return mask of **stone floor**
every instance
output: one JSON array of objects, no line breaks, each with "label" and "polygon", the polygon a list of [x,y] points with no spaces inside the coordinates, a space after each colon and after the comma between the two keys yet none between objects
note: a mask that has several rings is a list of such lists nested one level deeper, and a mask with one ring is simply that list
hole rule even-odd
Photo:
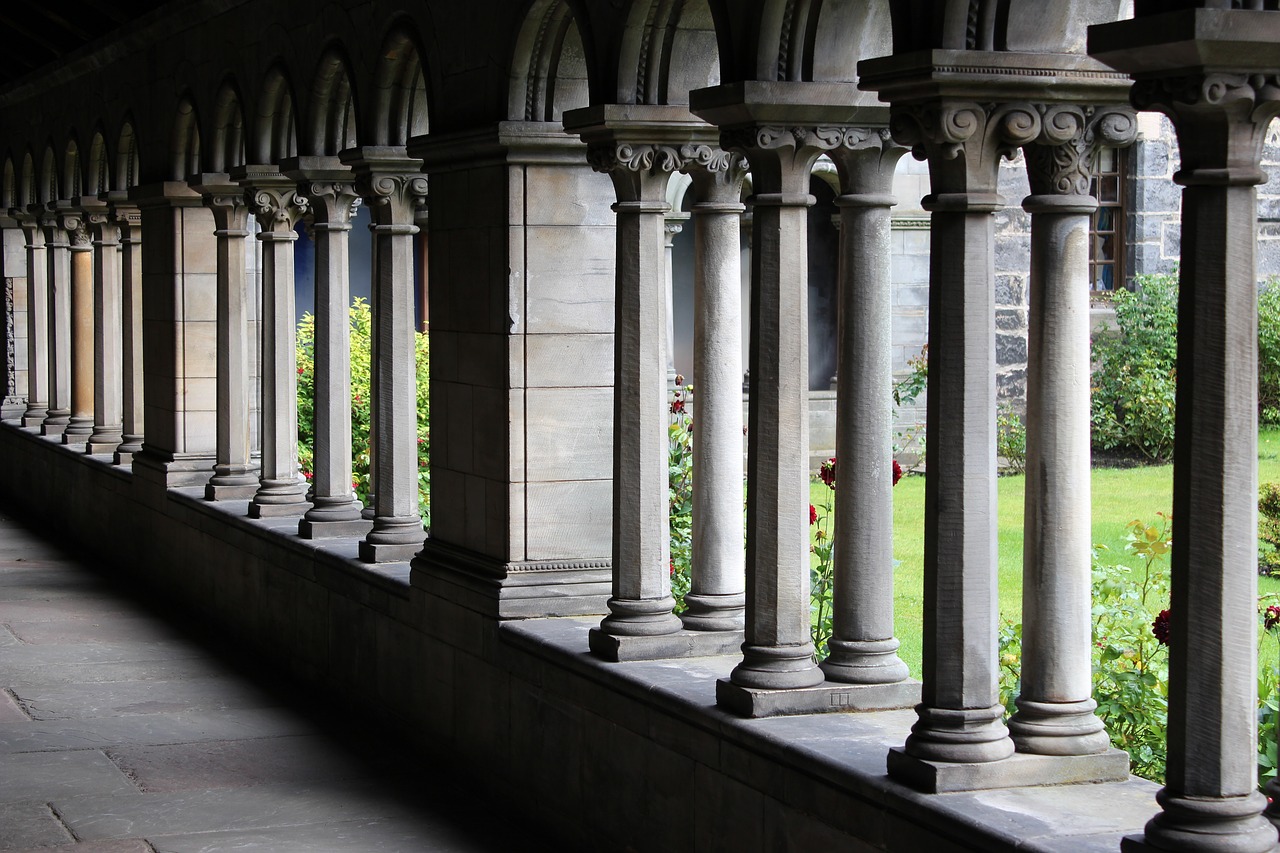
[{"label": "stone floor", "polygon": [[93,568],[89,562],[45,540],[0,508],[0,850],[65,850],[77,853],[196,853],[200,851],[363,851],[563,850],[562,844],[540,844],[541,831],[515,820],[465,778],[424,769],[395,743],[361,736],[360,726],[314,713],[324,698],[293,693],[179,621],[163,618],[164,608]]}]

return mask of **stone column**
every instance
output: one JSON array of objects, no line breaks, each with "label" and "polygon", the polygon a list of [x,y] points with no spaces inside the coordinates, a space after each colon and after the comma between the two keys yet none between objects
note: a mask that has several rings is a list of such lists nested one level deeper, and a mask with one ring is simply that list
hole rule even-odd
[{"label": "stone column", "polygon": [[69,314],[71,360],[70,415],[67,426],[62,436],[63,443],[84,450],[93,431],[94,417],[93,405],[94,385],[94,277],[92,249],[83,211],[76,211],[62,217],[61,224],[69,236],[71,295]]},{"label": "stone column", "polygon": [[91,207],[86,205],[87,221],[92,237],[94,280],[94,325],[93,348],[94,352],[93,431],[87,442],[87,452],[94,454],[113,453],[122,440],[122,306],[119,241],[120,227],[118,220],[109,212],[105,204],[98,202]]},{"label": "stone column", "polygon": [[143,379],[141,234],[139,213],[136,207],[121,199],[112,198],[116,193],[109,193],[110,211],[118,223],[120,238],[121,342],[122,422],[122,441],[115,451],[114,461],[116,465],[131,464],[133,454],[141,452],[144,433],[144,418]]},{"label": "stone column", "polygon": [[425,535],[419,509],[418,475],[413,236],[418,233],[414,210],[425,201],[427,180],[420,172],[421,160],[408,157],[403,148],[364,147],[343,152],[342,161],[354,171],[356,188],[370,208],[375,247],[372,289],[372,334],[378,342],[371,386],[374,447],[371,464],[376,489],[372,528],[359,545],[361,559],[370,562],[410,560],[422,547]]},{"label": "stone column", "polygon": [[30,212],[15,209],[10,212],[18,222],[26,242],[27,265],[27,405],[22,417],[22,425],[26,428],[38,428],[47,415],[49,379],[47,262],[44,231]]},{"label": "stone column", "polygon": [[997,603],[994,306],[994,213],[1004,201],[996,192],[999,158],[1039,134],[1039,115],[1030,105],[992,105],[948,101],[893,109],[893,135],[928,160],[932,193],[921,202],[931,213],[927,475],[925,499],[923,685],[917,720],[903,752],[890,752],[890,774],[908,778],[902,758],[949,762],[983,763],[1008,758],[1013,752],[997,691]]},{"label": "stone column", "polygon": [[1021,691],[1009,729],[1019,752],[1052,755],[1083,755],[1106,752],[1110,744],[1092,699],[1091,652],[1090,381],[1088,250],[1089,217],[1098,204],[1089,194],[1091,165],[1099,145],[1128,145],[1136,135],[1136,120],[1129,108],[1060,106],[1047,110],[1039,139],[1024,148],[1032,193],[1022,204],[1031,217],[1031,252],[1027,387],[1027,454],[1024,523],[1022,638],[1023,657]]},{"label": "stone column", "polygon": [[668,388],[675,388],[677,372],[674,363],[674,281],[673,266],[674,238],[683,231],[683,221],[687,218],[688,214],[678,214],[669,210],[664,217],[664,245],[666,294],[664,304],[664,321],[663,325],[665,340],[666,374]]},{"label": "stone column", "polygon": [[691,208],[694,227],[694,385],[696,392],[696,423],[693,448],[693,494],[691,583],[681,620],[688,630],[743,630],[745,606],[745,558],[742,501],[743,464],[742,449],[740,217],[745,208],[739,197],[747,165],[741,155],[727,153],[708,145],[686,145],[681,151],[686,170],[692,177],[696,200]]},{"label": "stone column", "polygon": [[36,205],[35,209],[45,233],[48,291],[49,410],[41,426],[41,434],[60,436],[68,426],[71,414],[71,283],[70,239],[67,230],[63,228],[54,209]]},{"label": "stone column", "polygon": [[299,158],[281,166],[289,176],[298,181],[298,191],[309,198],[315,249],[314,435],[312,505],[299,523],[299,535],[309,539],[327,536],[363,535],[369,532],[369,523],[361,518],[362,506],[352,493],[352,467],[353,461],[351,407],[349,237],[353,212],[360,202],[350,171],[328,158]]},{"label": "stone column", "polygon": [[833,573],[833,631],[822,668],[828,680],[854,684],[892,684],[908,678],[907,667],[897,655],[899,643],[894,636],[892,531],[893,527],[891,294],[890,271],[890,213],[895,165],[905,150],[892,142],[886,129],[872,128],[850,132],[852,143],[829,152],[840,176],[841,194],[835,201],[840,211],[836,454],[838,462],[835,501]]},{"label": "stone column", "polygon": [[248,212],[243,189],[222,172],[194,176],[188,180],[189,185],[203,196],[204,205],[213,212],[217,245],[216,347],[217,379],[216,457],[212,476],[205,487],[205,500],[251,499],[259,489],[259,478],[251,459],[249,294],[246,279],[246,238],[248,234]]},{"label": "stone column", "polygon": [[608,599],[608,614],[590,634],[590,647],[596,655],[615,660],[633,657],[663,657],[676,652],[658,639],[681,630],[670,587],[669,480],[667,465],[666,299],[667,287],[664,216],[670,209],[665,193],[671,173],[680,166],[678,144],[654,122],[635,128],[644,109],[607,105],[574,111],[565,116],[566,129],[579,133],[588,145],[588,160],[592,168],[611,177],[615,192],[615,246],[612,596]]},{"label": "stone column", "polygon": [[308,200],[296,192],[296,185],[271,166],[247,166],[236,169],[232,176],[245,188],[244,197],[261,230],[256,237],[262,242],[262,306],[260,320],[262,327],[262,415],[260,484],[249,505],[250,518],[297,515],[307,509],[305,481],[299,476],[297,444],[297,372],[293,242],[298,238],[294,228],[308,206]]}]

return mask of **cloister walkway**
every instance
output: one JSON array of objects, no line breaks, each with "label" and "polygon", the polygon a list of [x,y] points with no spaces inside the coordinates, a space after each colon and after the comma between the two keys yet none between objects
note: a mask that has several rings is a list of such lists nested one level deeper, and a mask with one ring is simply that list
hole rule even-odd
[{"label": "cloister walkway", "polygon": [[[324,713],[323,697],[297,694],[230,652],[218,639],[165,618],[161,607],[37,534],[0,506],[0,850],[66,850],[81,853],[193,853],[219,850],[326,853],[330,851],[486,851],[502,849],[563,849],[563,845],[539,845],[540,832],[510,819],[466,779],[425,769],[395,739],[379,740]],[[174,568],[180,571],[183,555],[173,554]]]}]

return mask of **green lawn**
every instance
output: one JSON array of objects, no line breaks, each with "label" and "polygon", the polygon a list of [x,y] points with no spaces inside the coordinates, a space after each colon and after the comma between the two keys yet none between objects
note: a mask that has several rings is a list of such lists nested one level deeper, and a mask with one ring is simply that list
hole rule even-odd
[{"label": "green lawn", "polygon": [[[1157,512],[1171,513],[1171,465],[1127,469],[1096,469],[1092,476],[1093,542],[1110,548],[1108,559],[1118,563],[1131,562],[1124,549],[1125,526],[1135,518],[1154,522]],[[920,672],[922,618],[924,477],[907,475],[894,490],[894,556],[899,562],[895,576],[895,631],[902,644],[901,655],[917,678]],[[1021,610],[1022,531],[1024,477],[1010,476],[998,480],[998,504],[999,602],[1001,616],[1017,620]],[[1280,481],[1280,430],[1263,430],[1259,437],[1259,483]],[[821,506],[831,491],[819,481],[815,481],[811,491],[813,504]],[[1280,592],[1280,579],[1259,578],[1259,592]],[[1274,642],[1265,645],[1267,657],[1275,657]]]}]

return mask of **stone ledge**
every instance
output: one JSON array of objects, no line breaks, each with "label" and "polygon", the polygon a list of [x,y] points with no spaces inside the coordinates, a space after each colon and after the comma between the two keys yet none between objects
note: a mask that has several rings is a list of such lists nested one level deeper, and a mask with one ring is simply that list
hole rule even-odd
[{"label": "stone ledge", "polygon": [[782,690],[759,689],[739,686],[726,679],[719,679],[716,685],[716,701],[719,706],[741,716],[753,719],[785,715],[877,711],[912,708],[920,702],[921,682],[912,679],[890,684],[859,685],[828,681],[814,687]]},{"label": "stone ledge", "polygon": [[889,750],[887,765],[890,776],[924,792],[932,794],[1020,787],[1126,781],[1129,777],[1129,759],[1126,752],[1112,748],[1100,754],[1077,756],[1052,756],[1017,753],[1005,760],[981,763],[956,763],[929,761],[908,755],[901,746]]}]

